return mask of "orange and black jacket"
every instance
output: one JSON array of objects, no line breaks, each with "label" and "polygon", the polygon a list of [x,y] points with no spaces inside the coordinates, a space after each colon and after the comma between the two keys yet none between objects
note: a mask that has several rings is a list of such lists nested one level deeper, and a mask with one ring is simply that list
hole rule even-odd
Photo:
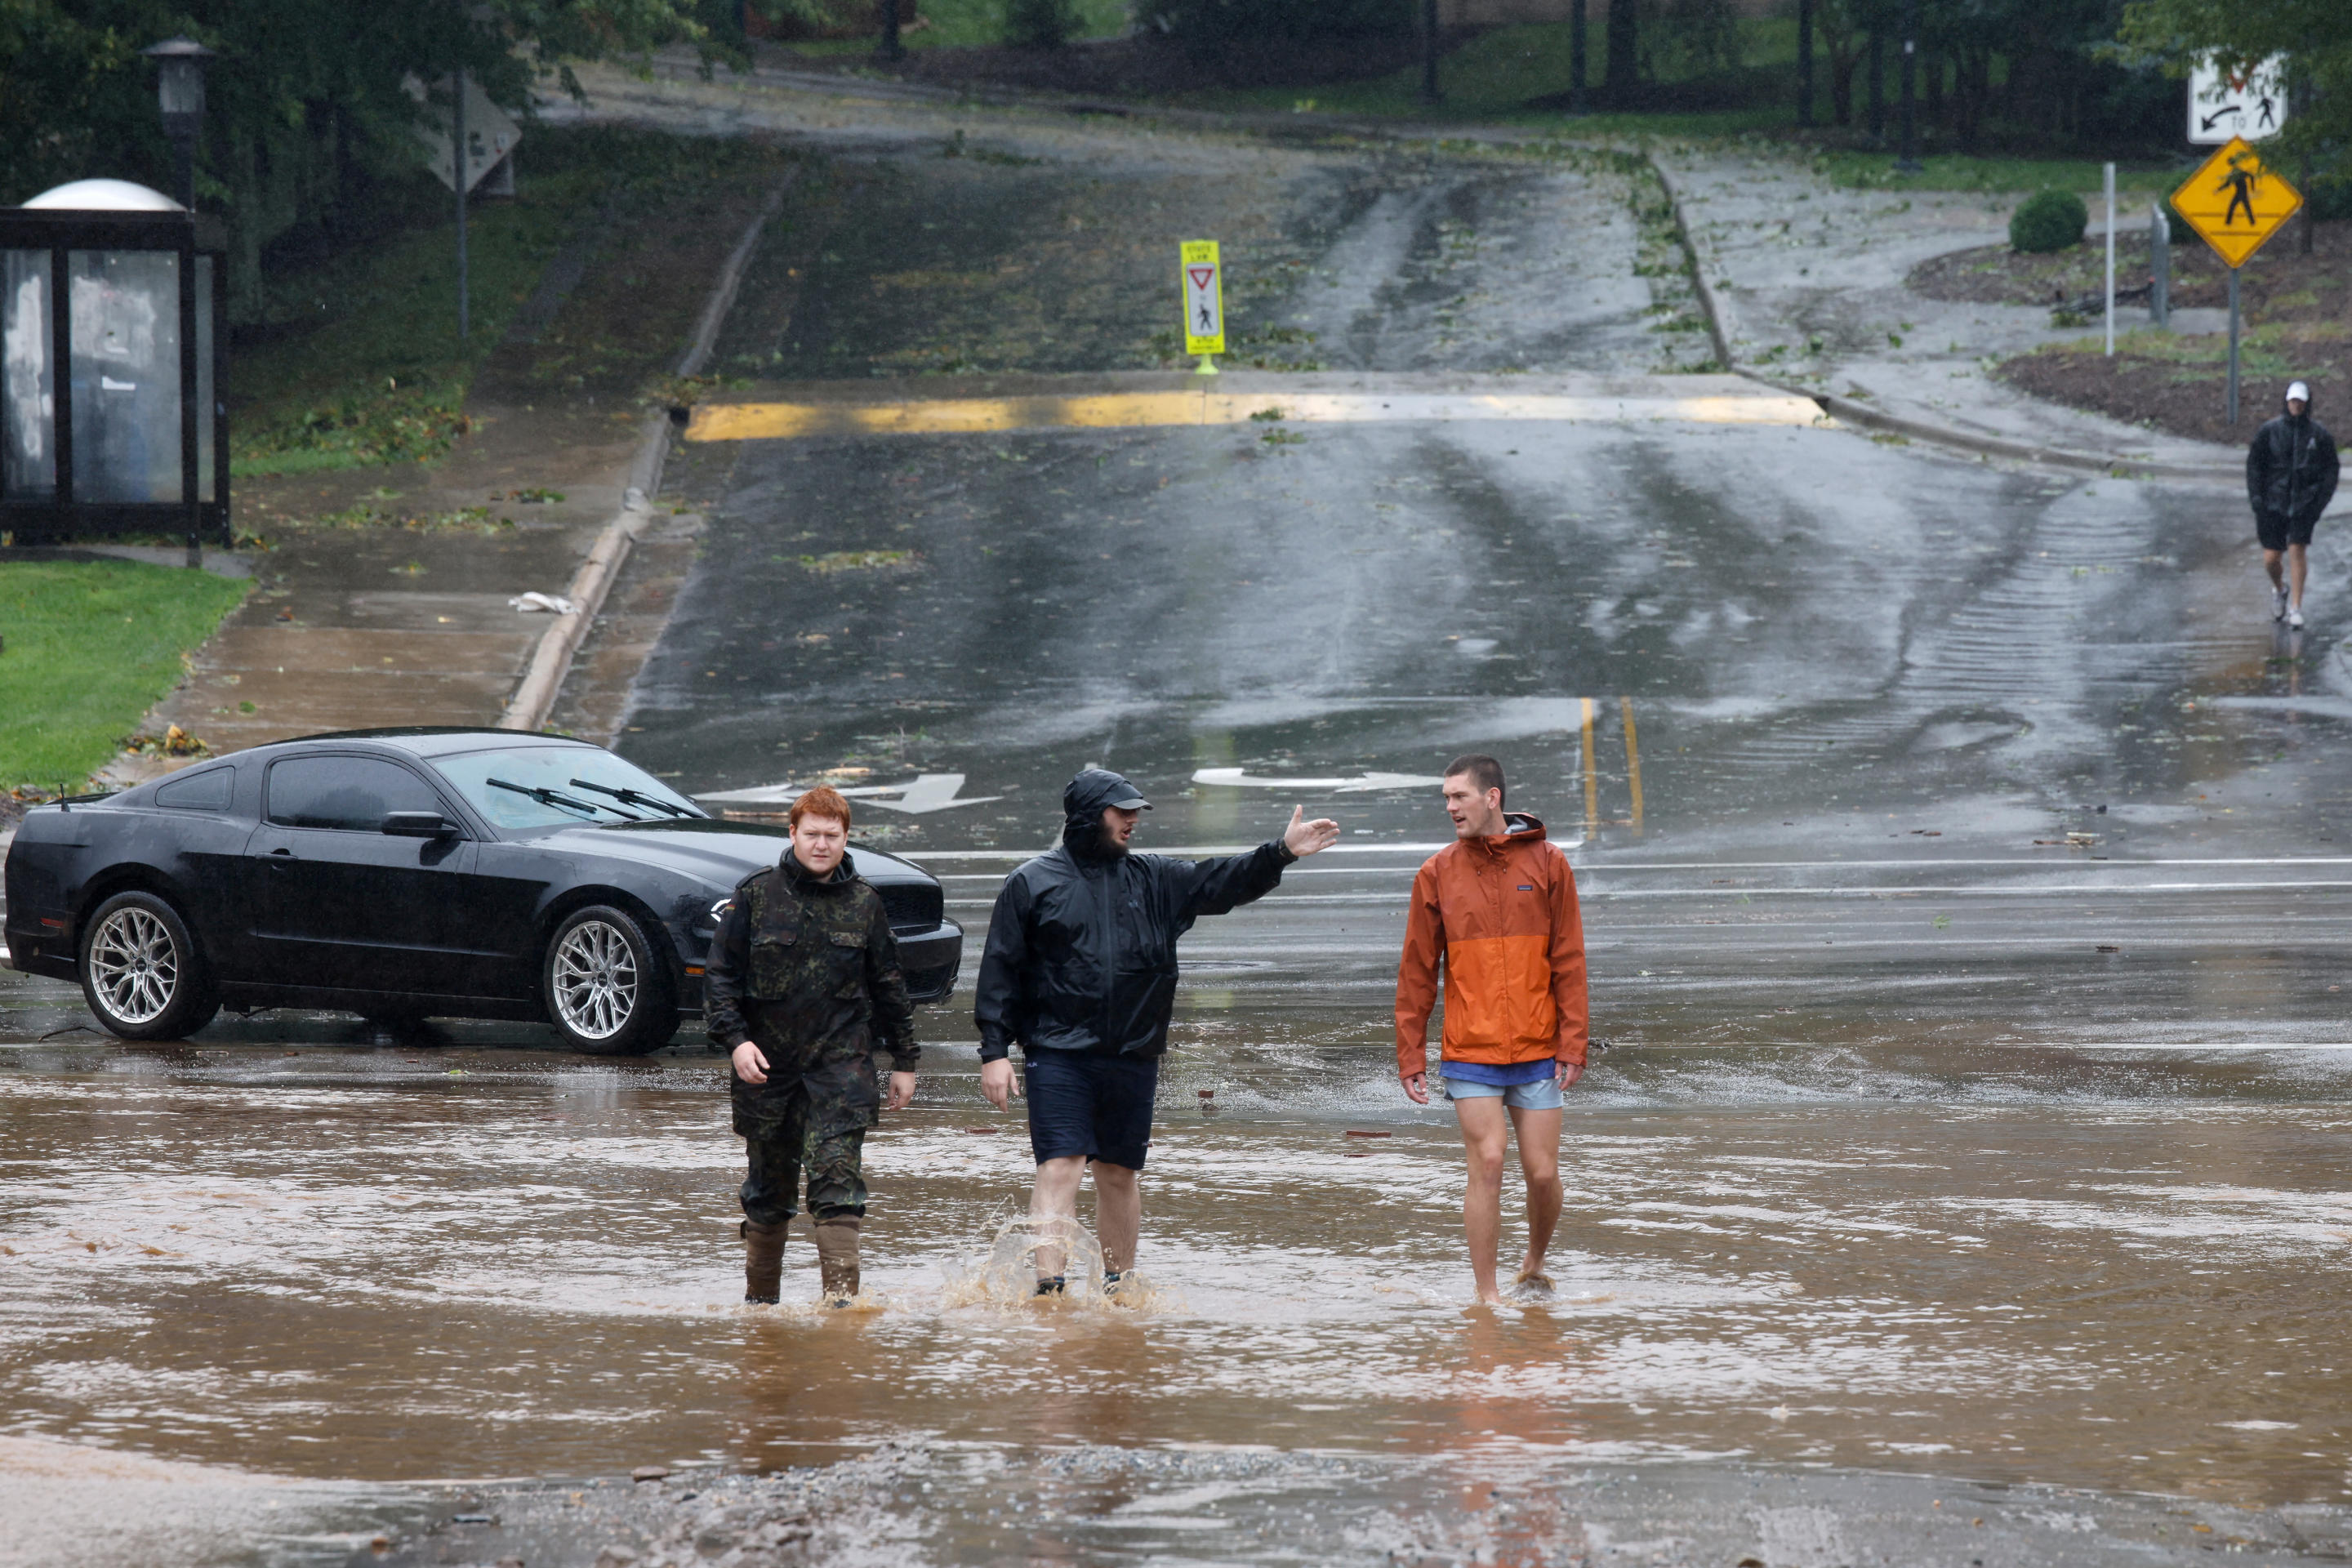
[{"label": "orange and black jacket", "polygon": [[1589,1016],[1584,944],[1573,874],[1567,859],[1534,816],[1509,812],[1505,835],[1454,842],[1423,863],[1414,879],[1395,1005],[1397,1058],[1401,1078],[1426,1071],[1426,1027],[1437,1000],[1441,965],[1445,978],[1442,1058],[1501,1066],[1554,1058],[1582,1067],[1587,1058]]}]

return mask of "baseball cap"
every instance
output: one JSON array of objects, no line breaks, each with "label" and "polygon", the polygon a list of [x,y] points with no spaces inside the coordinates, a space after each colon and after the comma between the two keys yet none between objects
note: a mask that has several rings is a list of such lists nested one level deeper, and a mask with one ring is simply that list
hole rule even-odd
[{"label": "baseball cap", "polygon": [[2285,394],[2285,398],[2290,401],[2305,401],[2307,405],[2310,401],[2310,393],[2307,384],[2302,381],[2295,381],[2290,384]]}]

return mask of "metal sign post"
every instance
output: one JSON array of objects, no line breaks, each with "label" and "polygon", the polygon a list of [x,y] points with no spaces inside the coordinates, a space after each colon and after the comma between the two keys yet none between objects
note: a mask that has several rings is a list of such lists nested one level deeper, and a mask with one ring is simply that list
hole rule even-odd
[{"label": "metal sign post", "polygon": [[457,289],[457,337],[462,344],[469,335],[469,303],[467,214],[468,185],[464,166],[467,143],[465,104],[466,76],[461,70],[453,74],[452,184],[456,194],[456,228]]},{"label": "metal sign post", "polygon": [[2238,423],[2240,411],[2241,343],[2241,316],[2240,269],[2233,266],[2228,272],[2228,361],[2225,405],[2227,422],[2233,426]]},{"label": "metal sign post", "polygon": [[2105,354],[2113,358],[2115,352],[2116,249],[2116,164],[2107,162],[2104,168],[2104,189],[2105,212],[2105,280],[2104,289],[2105,310]]}]

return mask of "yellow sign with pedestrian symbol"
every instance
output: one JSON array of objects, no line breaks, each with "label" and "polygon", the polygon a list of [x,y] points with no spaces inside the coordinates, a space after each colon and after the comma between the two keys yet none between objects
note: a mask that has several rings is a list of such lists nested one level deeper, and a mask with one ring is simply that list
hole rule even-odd
[{"label": "yellow sign with pedestrian symbol", "polygon": [[1181,244],[1181,286],[1184,310],[1186,354],[1203,356],[1226,353],[1222,311],[1222,278],[1218,242],[1212,240],[1194,240]]},{"label": "yellow sign with pedestrian symbol", "polygon": [[2303,198],[2294,186],[2266,163],[2254,145],[2242,138],[2233,138],[2212,154],[2171,196],[2172,208],[2207,242],[2230,268],[2238,268],[2302,207]]}]

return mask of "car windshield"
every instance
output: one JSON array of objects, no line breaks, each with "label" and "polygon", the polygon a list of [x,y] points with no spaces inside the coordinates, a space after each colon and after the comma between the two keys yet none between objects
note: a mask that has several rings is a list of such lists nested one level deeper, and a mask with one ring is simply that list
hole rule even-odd
[{"label": "car windshield", "polygon": [[573,745],[540,745],[488,750],[431,759],[434,765],[488,822],[502,829],[592,822],[612,823],[705,816],[691,802],[635,766],[604,750]]}]

